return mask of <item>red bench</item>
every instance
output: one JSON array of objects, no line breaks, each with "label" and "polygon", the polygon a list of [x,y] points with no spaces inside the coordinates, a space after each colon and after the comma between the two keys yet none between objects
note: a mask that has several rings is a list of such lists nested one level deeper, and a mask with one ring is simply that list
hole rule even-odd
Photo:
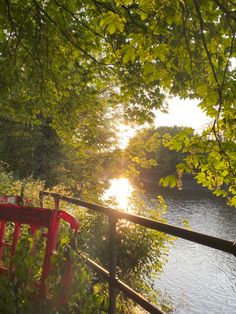
[{"label": "red bench", "polygon": [[[57,208],[53,210],[45,208],[27,206],[19,204],[26,203],[21,197],[16,196],[0,196],[0,274],[12,272],[14,271],[13,258],[16,251],[17,244],[20,238],[20,229],[21,225],[28,225],[30,234],[34,238],[36,231],[42,228],[47,229],[47,232],[43,232],[41,236],[46,238],[46,245],[40,280],[37,282],[38,290],[38,296],[41,298],[47,298],[47,289],[46,280],[49,275],[51,266],[51,258],[57,247],[58,235],[61,219],[69,224],[71,229],[73,229],[76,236],[79,229],[79,224],[75,217],[68,213]],[[59,297],[52,302],[56,305],[65,304],[68,300],[69,295],[68,294],[72,278],[72,260],[68,256],[66,263],[66,270],[64,276],[61,281],[62,290]],[[14,225],[14,230],[12,236],[12,241],[7,243],[5,240],[6,227],[8,222],[12,222]],[[6,266],[4,262],[4,247],[10,247],[10,261]],[[34,255],[34,245],[30,254]]]}]

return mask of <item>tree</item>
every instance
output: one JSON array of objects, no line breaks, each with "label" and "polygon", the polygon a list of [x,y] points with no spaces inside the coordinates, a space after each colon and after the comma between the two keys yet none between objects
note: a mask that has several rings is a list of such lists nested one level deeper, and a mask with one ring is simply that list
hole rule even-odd
[{"label": "tree", "polygon": [[[131,168],[133,163],[137,165],[137,170],[141,171],[146,168],[158,169],[159,172],[163,174],[171,174],[175,173],[177,164],[183,161],[184,155],[180,152],[175,152],[170,150],[166,145],[168,144],[171,137],[184,131],[187,127],[179,127],[176,126],[172,127],[148,127],[140,130],[129,142],[129,144],[126,150],[126,159],[130,160]],[[192,134],[193,136],[193,129]]]},{"label": "tree", "polygon": [[153,108],[164,108],[163,101],[167,92],[185,98],[197,98],[201,101],[200,106],[212,120],[211,126],[200,136],[193,137],[191,143],[187,143],[185,134],[173,139],[171,146],[174,149],[184,148],[189,154],[186,167],[180,166],[179,171],[199,172],[198,180],[217,193],[228,197],[230,204],[235,205],[235,106],[235,70],[231,63],[236,54],[235,36],[236,24],[234,1],[219,0],[199,1],[195,0],[155,1],[144,0],[137,2],[129,0],[103,1],[90,0],[65,2],[67,1],[14,1],[6,0],[1,3],[0,18],[1,23],[0,42],[1,53],[0,68],[1,95],[0,102],[2,116],[20,121],[39,123],[39,116],[50,118],[52,127],[63,137],[72,138],[72,134],[81,140],[96,133],[98,126],[103,125],[103,116],[111,116],[115,108],[121,107],[124,117],[140,122],[151,121],[154,115]]},{"label": "tree", "polygon": [[58,165],[62,162],[63,158],[62,150],[61,146],[62,144],[54,130],[49,125],[49,121],[42,121],[41,125],[35,126],[18,123],[12,120],[2,118],[0,121],[0,160],[6,162],[14,173],[16,177],[23,179],[24,178],[31,177],[37,179],[46,180],[48,187],[57,184],[59,179],[58,177],[57,170]]},{"label": "tree", "polygon": [[43,120],[50,120],[50,126],[65,144],[71,143],[70,149],[66,149],[70,156],[70,167],[65,167],[65,179],[68,168],[72,173],[75,165],[79,171],[76,161],[80,160],[87,193],[89,189],[88,180],[92,179],[94,185],[89,187],[92,192],[101,172],[94,171],[93,165],[99,160],[98,169],[102,169],[98,153],[104,156],[104,164],[106,154],[114,149],[113,135],[110,131],[121,117],[139,123],[152,122],[155,109],[165,110],[165,98],[168,94],[177,95],[183,98],[198,98],[201,102],[200,106],[212,120],[211,126],[201,134],[189,138],[190,130],[184,130],[168,141],[169,149],[182,150],[187,155],[184,162],[178,166],[179,173],[187,172],[196,173],[199,181],[217,193],[227,197],[232,205],[236,205],[235,172],[236,157],[235,150],[235,80],[236,72],[231,63],[236,54],[235,35],[236,26],[235,5],[233,1],[219,0],[200,1],[194,0],[137,0],[74,0],[70,1],[60,0],[5,0],[0,2],[0,114],[2,118],[29,125],[42,125]]},{"label": "tree", "polygon": [[115,151],[109,151],[108,147],[111,145],[110,132],[100,128],[98,132],[91,138],[82,142],[74,141],[67,142],[61,139],[50,125],[50,121],[46,120],[42,120],[40,125],[29,125],[17,122],[7,119],[0,119],[0,160],[8,164],[9,170],[13,172],[15,178],[22,179],[29,178],[43,180],[48,188],[60,184],[67,186],[67,190],[72,192],[81,197],[90,197],[97,201],[97,196],[102,194],[103,191],[107,186],[106,182],[111,175],[116,153]]}]

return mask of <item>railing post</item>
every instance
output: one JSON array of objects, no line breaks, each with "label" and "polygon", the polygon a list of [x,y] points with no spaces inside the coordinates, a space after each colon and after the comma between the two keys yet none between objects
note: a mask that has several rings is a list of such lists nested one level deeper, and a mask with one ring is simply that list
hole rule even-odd
[{"label": "railing post", "polygon": [[43,199],[44,195],[43,197],[43,191],[40,191],[39,193],[39,197],[40,207],[43,208]]},{"label": "railing post", "polygon": [[59,210],[59,204],[60,200],[59,195],[55,195],[54,198],[54,210],[57,211]]},{"label": "railing post", "polygon": [[116,312],[116,291],[115,287],[116,273],[117,257],[116,236],[116,227],[117,219],[114,217],[110,216],[109,219],[109,274],[110,272],[109,279],[109,306],[108,313],[111,314],[115,314]]}]

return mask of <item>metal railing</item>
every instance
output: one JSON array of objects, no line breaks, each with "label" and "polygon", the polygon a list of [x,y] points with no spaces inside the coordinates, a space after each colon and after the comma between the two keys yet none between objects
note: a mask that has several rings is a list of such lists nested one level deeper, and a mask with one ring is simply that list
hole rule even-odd
[{"label": "metal railing", "polygon": [[216,249],[236,256],[236,242],[226,240],[214,237],[182,228],[152,220],[141,216],[134,215],[110,208],[61,195],[60,194],[42,191],[39,196],[41,204],[43,208],[43,196],[49,196],[53,197],[55,202],[59,202],[60,200],[104,214],[109,217],[109,270],[106,269],[99,265],[91,259],[82,254],[82,258],[84,259],[85,263],[108,279],[109,285],[109,314],[116,314],[116,289],[118,289],[148,312],[155,314],[164,313],[163,311],[148,301],[142,296],[127,285],[116,276],[117,257],[116,234],[116,224],[119,219],[124,219],[130,222],[158,231],[196,243]]}]

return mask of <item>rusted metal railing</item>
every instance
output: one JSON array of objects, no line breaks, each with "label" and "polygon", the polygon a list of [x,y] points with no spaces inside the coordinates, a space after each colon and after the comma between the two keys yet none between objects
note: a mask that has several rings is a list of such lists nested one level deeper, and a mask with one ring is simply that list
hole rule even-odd
[{"label": "rusted metal railing", "polygon": [[118,279],[116,275],[117,257],[116,234],[116,224],[119,219],[123,219],[142,226],[187,240],[196,243],[216,249],[236,256],[236,242],[226,240],[214,237],[182,228],[152,220],[141,216],[134,215],[110,208],[65,196],[59,194],[42,191],[40,195],[41,206],[43,207],[43,196],[50,196],[54,198],[55,204],[59,205],[60,200],[104,214],[109,217],[109,271],[99,265],[91,259],[82,254],[82,258],[84,259],[85,263],[108,279],[109,285],[109,314],[116,314],[116,289],[118,289],[135,302],[150,313],[156,314],[164,313],[162,310],[149,302],[142,296],[122,281]]}]

